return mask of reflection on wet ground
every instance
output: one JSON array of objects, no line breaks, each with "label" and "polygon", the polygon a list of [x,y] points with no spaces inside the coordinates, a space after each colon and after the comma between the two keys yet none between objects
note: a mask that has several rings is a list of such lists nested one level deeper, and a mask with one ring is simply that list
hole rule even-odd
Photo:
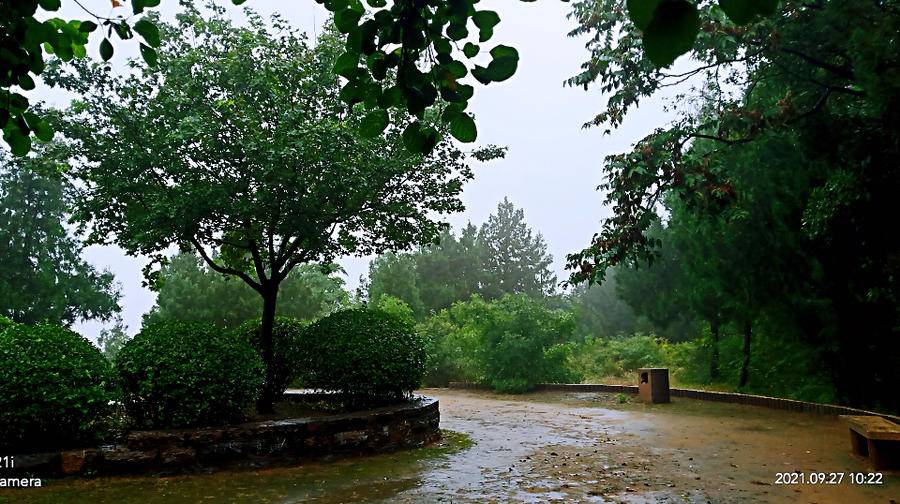
[{"label": "reflection on wet ground", "polygon": [[417,502],[646,502],[731,503],[756,502],[827,503],[900,503],[900,479],[897,472],[885,473],[883,486],[852,485],[846,476],[840,485],[775,485],[777,472],[866,472],[865,462],[849,455],[846,429],[834,418],[735,405],[679,399],[668,405],[619,404],[614,396],[603,394],[546,392],[519,396],[501,396],[481,392],[429,389],[425,393],[440,399],[443,428],[469,436],[449,435],[442,445],[414,451],[312,464],[297,467],[162,478],[125,478],[51,482],[43,489],[0,493],[0,502],[257,502],[372,503]]}]

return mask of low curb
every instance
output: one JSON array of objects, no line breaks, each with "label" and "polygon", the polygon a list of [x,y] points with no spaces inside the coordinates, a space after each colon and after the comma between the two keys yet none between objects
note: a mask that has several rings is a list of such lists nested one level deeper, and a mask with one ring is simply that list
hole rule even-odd
[{"label": "low curb", "polygon": [[[869,415],[881,417],[900,424],[900,416],[898,416],[837,405],[823,404],[789,399],[747,394],[678,388],[670,388],[670,396],[702,400],[764,407],[773,409],[829,415]],[[539,384],[534,391],[594,392],[638,394],[638,386],[624,385],[594,384]],[[489,386],[474,383],[462,382],[450,382],[448,387],[458,389],[490,390]]]},{"label": "low curb", "polygon": [[407,403],[363,411],[322,417],[283,419],[207,428],[129,432],[118,444],[85,449],[15,455],[15,474],[41,477],[157,473],[170,474],[233,467],[252,468],[285,464],[338,455],[387,452],[402,449],[420,447],[440,439],[439,404],[436,399],[420,396]]}]

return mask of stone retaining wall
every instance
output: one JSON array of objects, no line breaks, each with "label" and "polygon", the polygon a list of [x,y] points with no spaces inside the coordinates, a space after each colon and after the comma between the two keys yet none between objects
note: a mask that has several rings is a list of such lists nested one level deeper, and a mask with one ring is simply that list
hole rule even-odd
[{"label": "stone retaining wall", "polygon": [[[677,388],[670,388],[670,396],[675,397],[681,397],[701,400],[758,406],[782,410],[832,415],[870,415],[879,416],[900,424],[900,416],[868,411],[844,406],[823,404],[796,400],[738,393],[700,390]],[[574,392],[596,392],[638,394],[638,386],[624,385],[592,384],[541,384],[535,389],[540,390]],[[450,388],[488,390],[491,388],[484,385],[464,382],[450,382]]]},{"label": "stone retaining wall", "polygon": [[440,438],[438,400],[420,397],[410,403],[353,413],[311,418],[299,418],[257,422],[211,428],[130,432],[119,444],[88,449],[15,456],[15,469],[18,474],[42,477],[81,475],[153,473],[173,473],[227,467],[256,467],[289,463],[341,454],[382,452],[423,446]]}]

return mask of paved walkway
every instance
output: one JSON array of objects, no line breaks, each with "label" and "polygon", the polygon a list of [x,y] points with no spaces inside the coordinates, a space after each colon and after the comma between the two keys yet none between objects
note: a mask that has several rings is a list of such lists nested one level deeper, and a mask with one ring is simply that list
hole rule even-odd
[{"label": "paved walkway", "polygon": [[[44,489],[0,493],[0,502],[170,503],[175,502],[300,502],[333,503],[362,502],[393,503],[587,502],[738,503],[897,504],[900,500],[900,474],[885,472],[882,485],[853,485],[847,473],[867,471],[863,461],[850,455],[846,430],[835,418],[745,406],[677,399],[669,405],[643,405],[632,400],[620,405],[615,395],[545,392],[520,396],[499,396],[483,392],[439,389],[423,391],[441,400],[442,428],[467,434],[475,442],[471,447],[448,454],[445,449],[434,448],[285,468],[160,478],[112,478],[52,482]],[[804,473],[845,473],[841,484],[778,485],[777,474],[796,471]]]}]

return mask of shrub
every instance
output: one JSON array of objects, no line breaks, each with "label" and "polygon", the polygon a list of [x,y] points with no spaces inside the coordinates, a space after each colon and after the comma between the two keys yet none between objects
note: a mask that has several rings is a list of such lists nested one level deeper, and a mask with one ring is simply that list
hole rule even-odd
[{"label": "shrub", "polygon": [[487,383],[497,392],[510,393],[524,393],[540,383],[579,381],[579,376],[570,367],[573,334],[575,325],[571,314],[548,308],[538,301],[523,295],[509,296],[489,302],[476,295],[467,301],[455,303],[449,310],[442,310],[419,325],[419,331],[426,337],[428,352],[426,383],[444,386],[450,381],[469,381]]},{"label": "shrub", "polygon": [[26,326],[13,323],[7,320],[0,320],[0,451],[35,451],[43,449],[68,447],[94,442],[103,436],[112,411],[111,404],[114,398],[114,376],[109,363],[93,345],[83,337],[68,329],[53,325]]},{"label": "shrub", "polygon": [[244,410],[258,397],[263,379],[263,366],[261,360],[249,343],[213,325],[196,323],[166,322],[147,326],[123,347],[116,359],[116,367],[123,392],[123,403],[128,414],[138,428],[170,428],[218,424],[242,419]]},{"label": "shrub", "polygon": [[354,402],[381,402],[401,399],[420,386],[425,366],[425,351],[423,339],[418,335],[409,319],[375,309],[355,308],[334,313],[309,326],[304,333],[303,343],[304,355],[301,364],[301,379],[308,387],[338,392]]},{"label": "shrub", "polygon": [[558,310],[549,309],[536,300],[523,295],[514,296],[509,295],[485,305],[481,314],[477,314],[473,325],[477,330],[479,342],[477,354],[483,365],[485,378],[498,392],[524,392],[543,382],[562,382],[577,381],[578,377],[569,369],[567,362],[572,348],[568,343],[573,337],[575,325],[571,314]]},{"label": "shrub", "polygon": [[382,311],[405,319],[413,323],[415,322],[414,310],[404,301],[397,297],[385,294],[381,294],[374,302],[370,302],[371,307]]},{"label": "shrub", "polygon": [[582,375],[593,381],[601,380],[608,377],[627,377],[632,375],[637,369],[645,367],[673,367],[673,345],[665,340],[651,335],[638,334],[628,337],[604,338],[588,338],[583,344],[579,346],[575,360],[575,367],[579,369]]},{"label": "shrub", "polygon": [[477,345],[477,334],[466,322],[466,303],[458,303],[449,309],[441,310],[418,325],[417,330],[426,341],[426,373],[423,380],[426,386],[447,387],[451,381],[472,382],[482,381],[482,370],[475,358]]},{"label": "shrub", "polygon": [[[273,328],[273,347],[274,352],[273,361],[275,380],[274,386],[279,397],[298,376],[298,363],[301,357],[301,340],[303,331],[308,324],[299,320],[289,317],[276,317]],[[247,342],[257,351],[258,355],[262,358],[262,351],[260,341],[261,318],[245,322],[235,331],[239,338]],[[265,371],[263,371],[263,381],[265,381]]]}]

